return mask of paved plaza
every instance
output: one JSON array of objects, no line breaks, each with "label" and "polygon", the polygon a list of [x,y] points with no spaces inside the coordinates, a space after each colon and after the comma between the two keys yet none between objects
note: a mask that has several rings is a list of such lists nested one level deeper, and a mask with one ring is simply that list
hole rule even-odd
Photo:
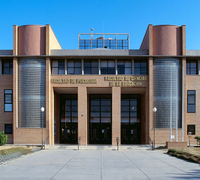
[{"label": "paved plaza", "polygon": [[0,166],[0,179],[6,180],[7,179],[35,179],[33,180],[40,179],[44,180],[55,179],[60,179],[101,180],[136,179],[134,180],[143,179],[192,179],[200,179],[200,165],[195,163],[188,162],[168,155],[161,150],[152,151],[148,150],[131,150],[123,151],[101,150],[80,150],[82,151],[74,150],[43,150],[12,161]]}]

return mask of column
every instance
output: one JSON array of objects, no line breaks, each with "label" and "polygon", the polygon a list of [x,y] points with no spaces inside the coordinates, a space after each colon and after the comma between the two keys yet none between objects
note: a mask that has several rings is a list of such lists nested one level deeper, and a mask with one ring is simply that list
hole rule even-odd
[{"label": "column", "polygon": [[121,144],[121,87],[112,87],[112,145],[117,145],[116,137],[117,138],[118,136],[119,140],[119,144]]},{"label": "column", "polygon": [[149,138],[150,136],[151,140],[154,140],[154,136],[153,125],[154,121],[153,114],[154,98],[153,89],[153,58],[149,58],[149,123],[148,121],[149,129]]},{"label": "column", "polygon": [[[50,115],[51,110],[49,109],[51,109],[50,96],[50,68],[51,70],[50,63],[51,65],[50,60],[50,59],[48,56],[46,59],[46,106],[45,110],[46,114],[46,124],[44,140],[48,137],[49,137],[49,141],[48,143],[52,145],[54,144],[54,121],[53,123],[54,118],[51,116]],[[46,141],[45,143],[47,143]]]},{"label": "column", "polygon": [[18,62],[17,58],[13,58],[13,144],[15,144],[17,136],[16,138],[16,130],[18,127]]},{"label": "column", "polygon": [[85,87],[80,87],[82,86],[78,87],[78,139],[79,137],[81,138],[80,143],[80,145],[87,145],[87,138],[88,140],[87,133],[87,128],[88,130],[87,125],[87,88]]}]

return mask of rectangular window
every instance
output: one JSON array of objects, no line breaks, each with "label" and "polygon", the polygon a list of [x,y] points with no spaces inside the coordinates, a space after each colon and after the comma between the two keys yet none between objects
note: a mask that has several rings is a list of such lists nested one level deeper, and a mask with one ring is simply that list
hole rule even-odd
[{"label": "rectangular window", "polygon": [[186,63],[186,75],[197,75],[198,74],[197,71],[197,60],[187,60]]},{"label": "rectangular window", "polygon": [[147,75],[148,73],[147,69],[148,67],[147,60],[134,60],[134,75]]},{"label": "rectangular window", "polygon": [[195,106],[196,103],[195,90],[188,90],[187,93],[187,112],[190,113],[195,113],[196,109],[196,104]]},{"label": "rectangular window", "polygon": [[85,76],[87,74],[99,74],[98,69],[98,60],[84,60],[84,72]]},{"label": "rectangular window", "polygon": [[5,134],[12,134],[12,124],[5,124],[5,126],[4,130]]},{"label": "rectangular window", "polygon": [[132,60],[118,60],[117,63],[118,74],[120,74],[131,75],[132,73]]},{"label": "rectangular window", "polygon": [[61,75],[65,74],[65,60],[52,60],[52,74],[55,75]]},{"label": "rectangular window", "polygon": [[82,74],[82,69],[81,66],[82,68],[81,64],[81,60],[67,60],[67,71],[68,75],[75,74]]},{"label": "rectangular window", "polygon": [[12,75],[13,73],[13,61],[11,60],[3,60],[2,63],[2,74],[8,74]]},{"label": "rectangular window", "polygon": [[12,112],[12,102],[13,104],[12,95],[12,90],[4,90],[4,111],[7,112]]},{"label": "rectangular window", "polygon": [[195,135],[195,125],[187,125],[187,135],[190,131],[192,135]]},{"label": "rectangular window", "polygon": [[101,60],[101,74],[115,74],[115,60]]}]

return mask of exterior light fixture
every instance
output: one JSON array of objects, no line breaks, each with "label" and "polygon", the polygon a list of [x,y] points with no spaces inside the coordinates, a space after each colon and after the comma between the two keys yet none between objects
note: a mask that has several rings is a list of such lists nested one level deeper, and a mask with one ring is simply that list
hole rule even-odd
[{"label": "exterior light fixture", "polygon": [[[155,127],[156,117],[156,113],[155,115],[154,128],[154,150],[155,148]],[[155,106],[153,109],[154,114],[155,113],[157,112],[157,108]]]},{"label": "exterior light fixture", "polygon": [[43,107],[41,107],[42,119],[42,124],[41,122],[42,128],[42,149],[44,149],[43,138],[43,114],[45,110],[45,108]]}]

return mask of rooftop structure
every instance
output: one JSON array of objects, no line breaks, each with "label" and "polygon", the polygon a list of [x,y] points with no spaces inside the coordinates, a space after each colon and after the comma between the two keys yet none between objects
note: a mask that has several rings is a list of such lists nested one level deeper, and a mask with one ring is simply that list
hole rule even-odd
[{"label": "rooftop structure", "polygon": [[129,34],[127,33],[80,33],[79,36],[79,49],[94,49],[98,48],[115,49],[129,49]]}]

